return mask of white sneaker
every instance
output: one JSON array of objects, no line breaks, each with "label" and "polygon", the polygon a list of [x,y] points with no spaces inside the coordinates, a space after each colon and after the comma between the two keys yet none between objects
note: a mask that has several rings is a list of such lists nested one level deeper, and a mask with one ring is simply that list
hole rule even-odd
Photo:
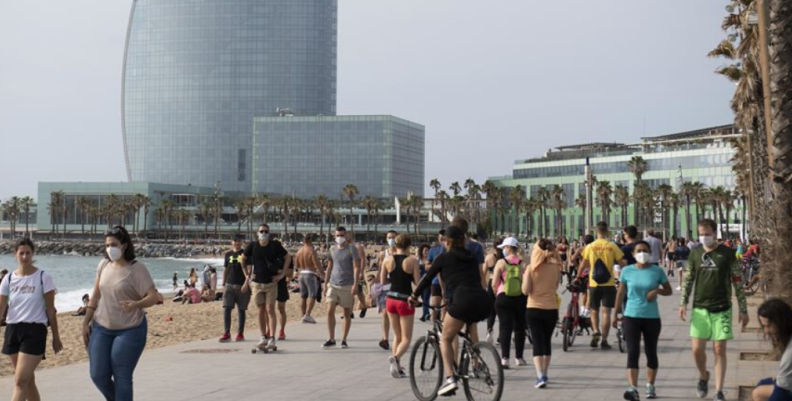
[{"label": "white sneaker", "polygon": [[268,340],[266,337],[262,336],[260,339],[259,344],[258,342],[257,347],[263,347],[268,345]]},{"label": "white sneaker", "polygon": [[457,391],[458,387],[456,379],[456,378],[452,377],[448,377],[450,378],[447,378],[443,385],[438,390],[438,395],[442,396],[451,392]]},{"label": "white sneaker", "polygon": [[508,358],[501,358],[501,364],[504,370],[509,368],[509,362]]},{"label": "white sneaker", "polygon": [[316,324],[316,320],[311,316],[306,316],[307,322],[308,323],[312,324]]},{"label": "white sneaker", "polygon": [[304,323],[308,323],[308,319],[307,321],[308,317],[307,316],[304,316],[301,318],[301,322]]},{"label": "white sneaker", "polygon": [[676,289],[677,291],[681,291],[681,287],[679,286],[677,286]]},{"label": "white sneaker", "polygon": [[398,363],[395,357],[391,355],[388,359],[390,366],[389,371],[390,369],[390,373],[393,378],[400,378],[400,375]]},{"label": "white sneaker", "polygon": [[527,366],[528,364],[525,359],[521,358],[516,358],[515,361],[515,366]]},{"label": "white sneaker", "polygon": [[272,347],[276,346],[276,341],[275,337],[271,337],[273,338],[270,338],[267,344],[268,347]]}]

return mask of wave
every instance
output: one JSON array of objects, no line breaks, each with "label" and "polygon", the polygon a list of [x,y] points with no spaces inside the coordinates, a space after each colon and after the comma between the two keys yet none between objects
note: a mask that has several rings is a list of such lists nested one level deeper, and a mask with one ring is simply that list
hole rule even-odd
[{"label": "wave", "polygon": [[[72,312],[83,306],[82,299],[83,295],[88,294],[90,295],[93,290],[93,287],[87,287],[74,290],[64,291],[58,291],[56,295],[55,306],[58,313]],[[158,291],[164,295],[170,295],[174,293],[171,281],[165,280],[155,280],[155,285]]]},{"label": "wave", "polygon": [[209,264],[215,267],[223,266],[224,262],[224,258],[206,258],[202,259],[188,258],[163,257],[161,258],[157,258],[155,259],[167,260],[171,260],[176,261],[193,263],[198,264],[198,263],[205,264]]}]

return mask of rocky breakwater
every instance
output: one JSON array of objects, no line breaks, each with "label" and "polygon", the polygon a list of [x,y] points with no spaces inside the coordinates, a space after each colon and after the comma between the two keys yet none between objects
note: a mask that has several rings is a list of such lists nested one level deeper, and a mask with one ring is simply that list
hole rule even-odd
[{"label": "rocky breakwater", "polygon": [[[220,246],[173,244],[163,244],[145,243],[136,245],[136,253],[138,257],[145,258],[158,258],[162,257],[185,258],[212,255],[213,251],[220,251]],[[105,251],[104,243],[99,242],[66,242],[36,241],[36,254],[41,255],[60,255],[83,256],[103,256]],[[13,254],[14,248],[14,242],[8,241],[0,242],[0,254]],[[216,253],[220,256],[220,252]]]}]

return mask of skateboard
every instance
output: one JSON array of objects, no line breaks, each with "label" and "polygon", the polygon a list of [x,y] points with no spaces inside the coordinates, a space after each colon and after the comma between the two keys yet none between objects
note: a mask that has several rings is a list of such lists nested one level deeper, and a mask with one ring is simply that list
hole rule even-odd
[{"label": "skateboard", "polygon": [[270,345],[267,345],[263,346],[257,346],[251,350],[252,354],[255,354],[261,352],[265,354],[267,354],[271,352],[275,352],[278,350],[277,345],[269,346]]}]

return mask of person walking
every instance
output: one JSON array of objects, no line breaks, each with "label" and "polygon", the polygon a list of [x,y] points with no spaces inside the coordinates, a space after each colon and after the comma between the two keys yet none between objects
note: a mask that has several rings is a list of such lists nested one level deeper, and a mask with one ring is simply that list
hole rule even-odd
[{"label": "person walking", "polygon": [[646,394],[649,399],[656,398],[655,382],[659,365],[657,351],[658,341],[661,330],[661,321],[657,300],[658,296],[668,296],[673,293],[667,277],[662,268],[655,264],[651,264],[651,246],[645,241],[634,242],[633,253],[636,263],[622,268],[613,319],[613,325],[616,329],[621,316],[623,331],[628,350],[627,377],[629,384],[629,388],[624,394],[625,400],[639,401],[640,397],[637,387],[641,346],[641,338],[643,338],[648,370],[647,375]]},{"label": "person walking", "polygon": [[[419,267],[420,273],[420,277],[423,278],[427,271],[427,267],[429,264],[428,259],[428,255],[431,248],[429,244],[422,244],[419,248],[418,253]],[[430,317],[430,308],[429,310],[430,302],[431,290],[427,289],[424,293],[422,298],[423,310],[422,316],[419,320],[422,322],[426,322]]]},{"label": "person walking", "polygon": [[[378,344],[383,350],[390,350],[389,338],[390,328],[390,320],[385,309],[386,299],[386,295],[391,286],[387,279],[387,274],[384,283],[382,280],[378,280],[380,284],[379,289],[377,292],[379,295],[377,301],[379,311],[381,314],[381,320],[382,338]],[[396,253],[396,243],[397,231],[391,230],[386,233],[386,238],[387,248],[379,253],[378,260],[379,271],[377,277],[382,277],[383,266],[385,259]]]},{"label": "person walking", "polygon": [[224,342],[230,341],[231,337],[230,333],[232,313],[235,306],[238,311],[238,320],[236,341],[244,341],[244,331],[245,327],[246,313],[250,300],[250,295],[249,280],[250,272],[248,267],[242,265],[241,258],[243,254],[242,241],[244,237],[240,235],[235,235],[232,241],[232,249],[224,255],[223,295],[224,323],[224,332],[219,341]]},{"label": "person walking", "polygon": [[527,323],[533,338],[533,360],[537,378],[535,388],[545,388],[549,382],[548,373],[552,354],[551,339],[559,317],[557,289],[561,282],[561,261],[557,251],[554,246],[549,240],[543,239],[536,243],[531,254],[531,262],[524,274],[522,286],[523,293],[528,296],[527,313]]},{"label": "person walking", "polygon": [[525,270],[523,263],[519,256],[519,250],[518,241],[513,237],[508,237],[497,247],[502,250],[503,258],[497,261],[492,274],[491,288],[496,296],[494,303],[499,322],[499,336],[501,351],[501,364],[505,370],[509,368],[509,363],[512,333],[514,333],[515,355],[515,365],[522,366],[527,364],[524,357],[526,318],[526,309],[527,299],[522,290],[523,274]]},{"label": "person walking", "polygon": [[0,279],[0,311],[7,311],[5,335],[2,349],[2,353],[9,356],[14,370],[14,388],[12,400],[41,400],[35,380],[35,370],[45,357],[48,330],[47,325],[51,327],[53,337],[52,345],[55,355],[63,350],[55,307],[56,287],[51,276],[34,265],[35,244],[28,238],[23,238],[14,245],[14,254],[18,264],[17,269]]},{"label": "person walking", "polygon": [[699,374],[697,394],[700,398],[705,398],[709,390],[710,373],[707,369],[706,347],[709,341],[714,341],[715,367],[715,401],[721,401],[725,399],[723,392],[727,362],[727,342],[734,338],[732,326],[732,293],[737,297],[740,323],[744,329],[749,322],[746,298],[743,291],[741,268],[733,250],[718,242],[715,237],[717,226],[712,219],[703,219],[698,222],[698,233],[702,246],[691,249],[688,261],[688,274],[684,281],[679,311],[679,320],[686,321],[688,304],[692,295],[693,303],[690,319],[690,333],[694,358]]},{"label": "person walking", "polygon": [[338,227],[335,232],[336,240],[336,245],[332,246],[329,252],[328,266],[325,275],[325,299],[328,304],[327,315],[327,321],[329,338],[321,347],[328,348],[336,346],[335,335],[336,322],[335,317],[337,307],[340,306],[343,310],[344,325],[341,348],[348,348],[347,340],[351,325],[351,315],[361,270],[355,247],[349,244],[347,238],[348,233],[345,227]]},{"label": "person walking", "polygon": [[503,239],[497,239],[493,245],[493,251],[488,254],[485,258],[484,267],[486,269],[487,281],[487,292],[495,306],[487,319],[487,327],[486,342],[493,343],[495,336],[492,335],[497,314],[496,295],[496,288],[492,286],[493,274],[496,266],[504,257],[503,249],[499,246],[503,243]]},{"label": "person walking", "polygon": [[409,349],[413,333],[415,309],[408,301],[411,295],[413,284],[417,285],[420,280],[419,264],[417,258],[409,255],[411,243],[409,235],[400,233],[395,240],[396,252],[384,260],[380,278],[381,283],[390,282],[391,286],[386,295],[386,309],[394,335],[394,341],[392,349],[392,354],[389,358],[391,376],[395,378],[402,378],[407,376],[401,365],[401,358]]},{"label": "person walking", "polygon": [[316,251],[314,247],[312,235],[308,234],[303,237],[303,245],[298,251],[295,256],[295,270],[299,270],[299,281],[301,301],[300,305],[302,316],[301,322],[306,323],[315,324],[316,320],[312,316],[312,312],[316,302],[320,298],[321,290],[321,286],[320,277],[325,274]]},{"label": "person walking", "polygon": [[128,401],[133,399],[133,374],[147,341],[147,323],[145,310],[158,302],[158,293],[147,267],[135,259],[135,250],[133,242],[127,230],[120,225],[103,234],[107,257],[98,264],[95,283],[86,315],[83,324],[83,340],[88,350],[90,374],[92,380],[106,400]]},{"label": "person walking", "polygon": [[687,261],[689,257],[690,250],[685,244],[685,238],[680,238],[674,251],[674,258],[678,272],[678,285],[676,289],[677,291],[681,290],[682,285],[684,282],[685,271],[687,266]]}]

